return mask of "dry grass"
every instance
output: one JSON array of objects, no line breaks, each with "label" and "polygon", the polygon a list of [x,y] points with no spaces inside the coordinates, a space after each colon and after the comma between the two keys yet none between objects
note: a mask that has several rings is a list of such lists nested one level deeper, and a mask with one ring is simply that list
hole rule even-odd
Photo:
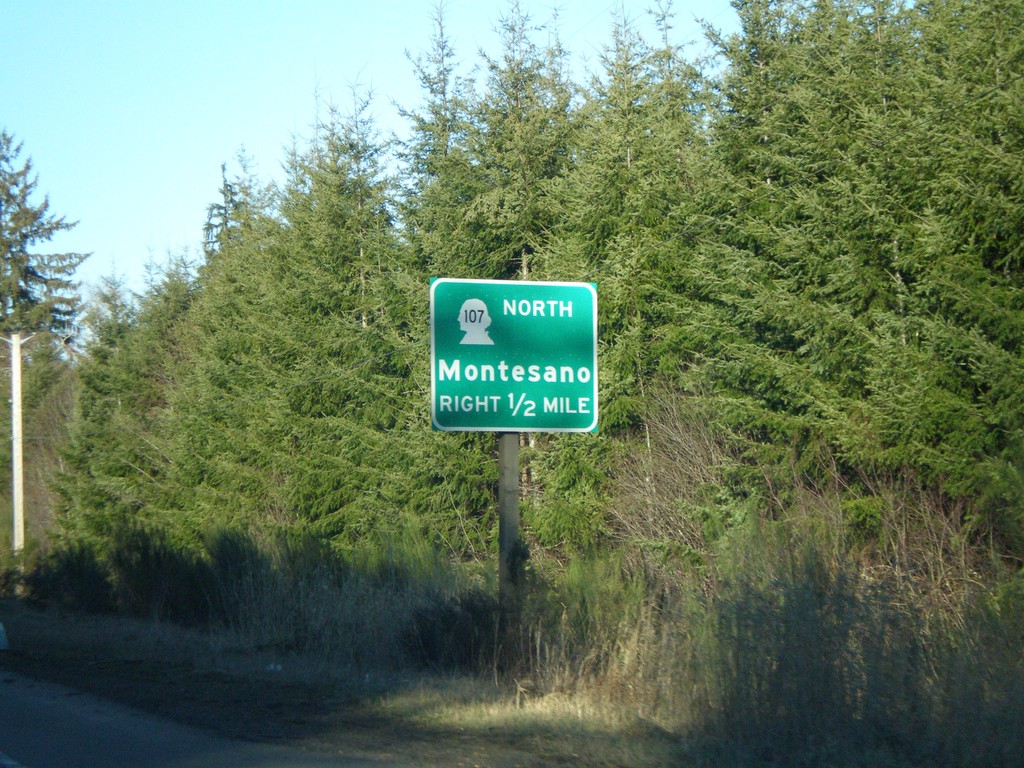
[{"label": "dry grass", "polygon": [[679,753],[679,738],[640,717],[626,713],[586,694],[542,693],[532,689],[525,692],[520,685],[497,684],[478,678],[433,678],[382,699],[379,710],[390,717],[413,721],[426,728],[470,734],[501,740],[535,756],[551,760],[551,764],[569,764],[603,766],[649,766],[674,765]]},{"label": "dry grass", "polygon": [[[1019,595],[981,596],[952,621],[934,613],[934,604],[909,598],[898,580],[881,581],[852,563],[842,568],[782,523],[761,524],[732,536],[716,563],[715,592],[708,596],[704,577],[670,583],[660,571],[653,582],[629,558],[578,560],[544,579],[535,573],[513,616],[496,613],[486,587],[457,577],[421,552],[333,560],[300,547],[236,540],[213,561],[222,624],[190,631],[150,621],[72,618],[75,651],[123,665],[162,664],[222,691],[212,706],[236,706],[229,681],[298,698],[303,715],[298,737],[308,738],[309,723],[316,723],[317,740],[349,722],[325,719],[327,711],[349,712],[403,729],[428,743],[457,734],[478,746],[488,741],[546,764],[770,766],[1015,766],[1024,762],[1024,736],[1015,725],[1024,718],[1024,658],[1021,653],[1024,604]],[[235,729],[264,728],[248,714],[235,717]]]}]

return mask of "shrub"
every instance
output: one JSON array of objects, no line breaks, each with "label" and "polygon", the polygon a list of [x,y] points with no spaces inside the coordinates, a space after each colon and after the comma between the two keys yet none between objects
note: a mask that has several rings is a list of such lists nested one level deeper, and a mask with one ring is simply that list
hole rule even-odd
[{"label": "shrub", "polygon": [[114,609],[113,595],[108,572],[102,563],[94,547],[82,542],[69,542],[59,546],[39,559],[25,576],[25,583],[29,599],[37,603],[51,605],[97,613],[109,612]]},{"label": "shrub", "polygon": [[876,748],[880,754],[896,745],[902,752],[911,752],[928,737],[926,679],[929,669],[913,614],[895,608],[882,592],[862,589],[854,574],[830,571],[812,558],[797,572],[766,586],[742,581],[725,585],[704,619],[708,622],[695,658],[701,666],[693,671],[699,682],[701,705],[707,715],[695,725],[698,738],[726,751],[726,760],[753,759],[756,764],[814,765],[837,758],[854,747],[859,753]]},{"label": "shrub", "polygon": [[195,554],[170,540],[166,534],[156,528],[130,523],[121,526],[113,535],[108,556],[114,598],[119,608],[130,615],[156,618],[187,626],[206,625],[211,615],[213,587],[212,574],[207,564]]}]

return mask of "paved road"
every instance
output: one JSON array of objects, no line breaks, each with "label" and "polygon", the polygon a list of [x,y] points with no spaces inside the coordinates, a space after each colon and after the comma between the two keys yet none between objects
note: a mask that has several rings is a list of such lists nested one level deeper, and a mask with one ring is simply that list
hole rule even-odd
[{"label": "paved road", "polygon": [[391,763],[337,756],[314,755],[279,746],[230,741],[70,689],[5,672],[0,672],[0,768],[130,768],[135,765],[155,768],[399,768]]}]

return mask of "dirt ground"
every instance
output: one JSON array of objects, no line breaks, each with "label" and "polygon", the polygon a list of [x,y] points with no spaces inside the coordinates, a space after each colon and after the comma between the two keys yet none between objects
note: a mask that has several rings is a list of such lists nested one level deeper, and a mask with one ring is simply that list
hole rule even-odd
[{"label": "dirt ground", "polygon": [[591,718],[577,706],[546,706],[511,688],[486,681],[444,678],[340,680],[299,661],[256,652],[238,652],[222,639],[154,623],[41,611],[12,600],[0,601],[0,615],[10,646],[0,653],[0,668],[78,689],[235,739],[289,744],[320,753],[345,752],[350,755],[427,766],[473,766],[501,768],[548,766],[639,766],[678,765],[678,744],[667,734],[643,722],[609,724],[603,717]]}]

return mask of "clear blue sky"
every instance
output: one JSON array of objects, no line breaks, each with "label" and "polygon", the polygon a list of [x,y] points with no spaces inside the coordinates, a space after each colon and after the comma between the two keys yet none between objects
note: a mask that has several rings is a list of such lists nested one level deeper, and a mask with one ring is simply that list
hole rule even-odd
[{"label": "clear blue sky", "polygon": [[[39,192],[49,195],[52,212],[80,223],[41,251],[93,253],[78,274],[86,291],[103,276],[118,275],[135,291],[144,288],[146,264],[165,262],[169,253],[199,252],[206,206],[217,199],[222,162],[230,165],[243,148],[261,180],[278,180],[285,150],[296,138],[303,147],[319,103],[348,108],[353,88],[373,94],[372,113],[382,134],[406,130],[393,105],[415,110],[422,98],[407,52],[415,56],[429,49],[436,3],[432,0],[177,0],[170,2],[123,0],[0,0],[0,21],[5,51],[0,61],[0,125],[23,144],[22,160],[31,156],[39,181]],[[565,48],[574,55],[579,74],[596,69],[617,14],[623,11],[652,42],[658,39],[647,11],[654,0],[519,0],[532,22],[555,27]],[[496,23],[511,8],[507,0],[444,0],[447,31],[467,74],[480,60],[479,51],[500,55]],[[675,1],[673,39],[693,55],[705,49],[697,17],[727,31],[735,26],[735,14],[727,0]]]}]

